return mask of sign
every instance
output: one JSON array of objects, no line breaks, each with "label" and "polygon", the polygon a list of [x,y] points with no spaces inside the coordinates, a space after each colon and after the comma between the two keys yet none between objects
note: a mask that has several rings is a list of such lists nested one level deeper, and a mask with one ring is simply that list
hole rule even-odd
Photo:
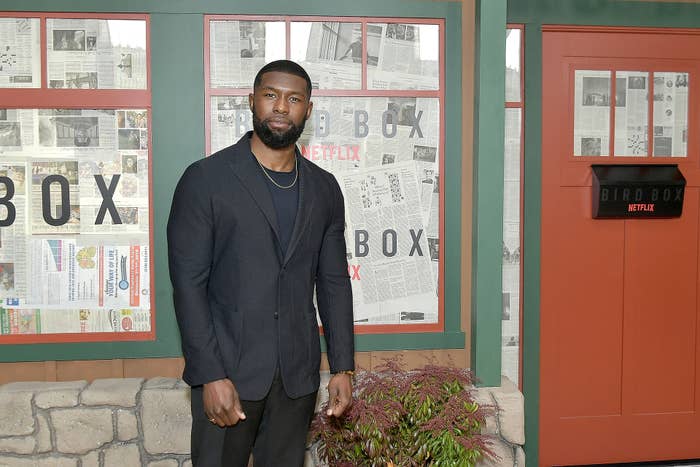
[{"label": "sign", "polygon": [[592,206],[593,218],[599,219],[612,218],[663,218],[680,217],[682,213],[685,186],[686,181],[676,164],[612,165],[605,165],[595,164],[591,166],[593,171],[592,190]]}]

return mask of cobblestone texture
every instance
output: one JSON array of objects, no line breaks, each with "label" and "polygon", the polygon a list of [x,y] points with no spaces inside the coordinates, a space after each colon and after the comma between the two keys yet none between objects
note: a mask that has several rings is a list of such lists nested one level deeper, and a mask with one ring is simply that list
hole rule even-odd
[{"label": "cobblestone texture", "polygon": [[[140,379],[115,379],[97,380],[89,385],[84,381],[57,383],[18,382],[0,386],[0,467],[119,467],[128,466],[167,467],[193,467],[189,458],[190,442],[190,395],[188,386],[177,378],[154,378],[147,381]],[[495,406],[499,417],[490,417],[485,431],[496,436],[496,449],[501,457],[500,461],[493,463],[482,462],[479,467],[524,467],[524,453],[521,445],[524,440],[524,426],[522,396],[511,382],[504,378],[501,387],[475,389],[475,397],[481,403]],[[329,378],[328,372],[322,373],[318,404],[322,404],[327,395],[323,389]],[[313,453],[307,453],[306,467],[320,465],[313,461]]]}]

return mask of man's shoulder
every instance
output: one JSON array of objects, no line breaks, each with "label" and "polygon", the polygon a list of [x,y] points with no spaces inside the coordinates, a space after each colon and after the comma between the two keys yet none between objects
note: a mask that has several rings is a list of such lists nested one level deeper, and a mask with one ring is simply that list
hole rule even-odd
[{"label": "man's shoulder", "polygon": [[202,168],[212,168],[217,170],[221,166],[234,161],[241,156],[249,152],[249,143],[248,143],[242,139],[232,145],[228,146],[213,153],[212,154],[197,161],[193,164],[201,164]]}]

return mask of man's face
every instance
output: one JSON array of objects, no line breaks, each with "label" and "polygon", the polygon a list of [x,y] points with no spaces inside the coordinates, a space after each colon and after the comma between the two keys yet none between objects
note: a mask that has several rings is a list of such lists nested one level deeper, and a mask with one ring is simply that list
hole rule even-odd
[{"label": "man's face", "polygon": [[273,149],[279,149],[291,146],[298,140],[304,129],[305,122],[310,116],[313,105],[307,92],[306,82],[303,78],[287,73],[274,71],[265,73],[262,77],[260,85],[249,97],[249,103],[253,116],[253,127],[256,134],[265,145]]}]

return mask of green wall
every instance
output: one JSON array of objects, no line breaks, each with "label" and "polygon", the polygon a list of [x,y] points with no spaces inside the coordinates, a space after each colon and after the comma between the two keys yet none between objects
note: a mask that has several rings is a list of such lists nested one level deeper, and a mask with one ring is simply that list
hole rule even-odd
[{"label": "green wall", "polygon": [[173,189],[184,167],[204,155],[204,121],[203,14],[261,14],[443,18],[445,22],[446,53],[445,60],[446,95],[445,106],[445,249],[451,253],[445,256],[444,274],[445,284],[445,331],[439,333],[360,335],[355,338],[358,351],[380,350],[464,348],[465,340],[460,321],[460,270],[461,206],[460,201],[461,143],[461,4],[457,2],[386,0],[379,2],[371,0],[357,0],[353,2],[301,0],[292,3],[280,0],[258,1],[202,0],[101,0],[3,0],[0,11],[55,12],[98,12],[149,13],[151,21],[152,121],[152,145],[153,193],[156,323],[157,340],[150,342],[2,345],[0,362],[75,359],[96,359],[179,356],[181,352],[172,303],[172,291],[167,272],[167,250],[165,230]]},{"label": "green wall", "polygon": [[525,397],[526,447],[526,466],[537,466],[539,459],[539,348],[540,330],[539,326],[540,286],[541,158],[542,139],[547,137],[541,133],[542,25],[580,25],[700,28],[700,4],[596,0],[508,0],[507,21],[513,24],[525,24],[525,111],[524,115],[525,131],[524,191],[523,232],[524,237],[523,258],[523,336],[523,392]]}]

